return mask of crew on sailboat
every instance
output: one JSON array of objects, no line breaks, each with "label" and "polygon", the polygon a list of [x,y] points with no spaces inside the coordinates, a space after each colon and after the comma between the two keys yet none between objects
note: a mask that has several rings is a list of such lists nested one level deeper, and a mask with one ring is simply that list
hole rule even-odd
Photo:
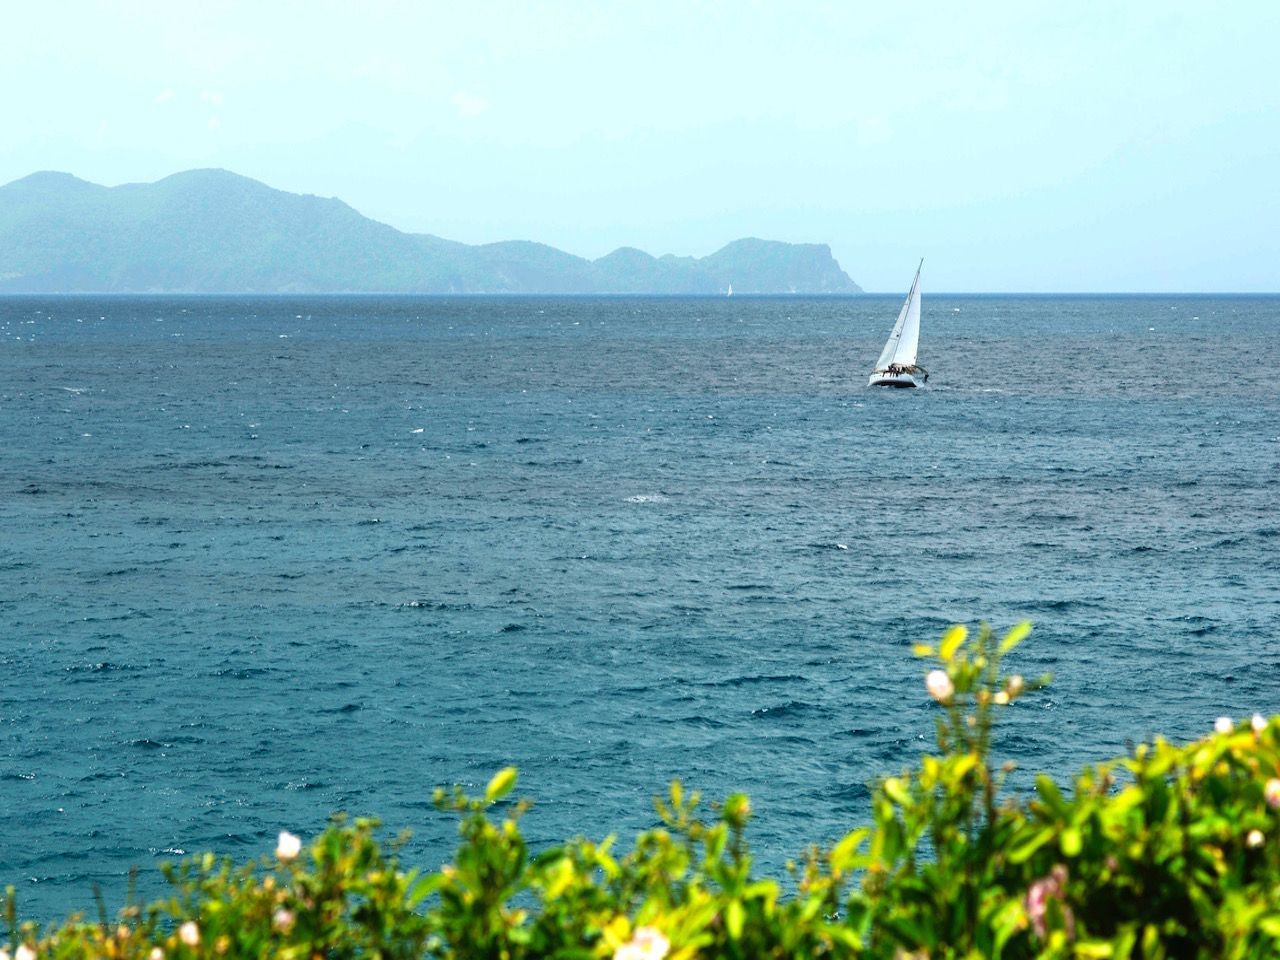
[{"label": "crew on sailboat", "polygon": [[908,365],[897,363],[891,363],[882,369],[874,372],[877,373],[885,373],[893,376],[908,375],[919,375],[923,382],[927,382],[929,375],[927,370],[917,364]]}]

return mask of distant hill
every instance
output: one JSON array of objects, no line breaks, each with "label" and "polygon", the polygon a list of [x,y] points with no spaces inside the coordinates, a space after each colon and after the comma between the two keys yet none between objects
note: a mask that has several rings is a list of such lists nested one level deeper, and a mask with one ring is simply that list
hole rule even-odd
[{"label": "distant hill", "polygon": [[153,183],[103,187],[64,173],[40,172],[0,187],[0,293],[63,292],[327,293],[332,292],[506,293],[723,293],[731,283],[737,293],[857,293],[861,290],[838,265],[827,246],[741,239],[704,258],[654,256],[626,247],[592,262],[539,243],[516,241],[472,246],[429,235],[408,234],[364,217],[340,200],[288,193],[227,171],[207,169],[182,172]]}]

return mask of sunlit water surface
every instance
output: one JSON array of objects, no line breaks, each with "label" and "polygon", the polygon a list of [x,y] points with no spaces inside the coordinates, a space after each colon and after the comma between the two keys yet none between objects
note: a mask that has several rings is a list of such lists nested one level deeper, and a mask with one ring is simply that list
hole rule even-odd
[{"label": "sunlit water surface", "polygon": [[406,860],[430,868],[449,858],[454,828],[428,802],[436,784],[479,785],[504,764],[519,765],[533,841],[634,832],[654,822],[648,798],[677,776],[711,797],[747,790],[759,815],[752,832],[764,871],[866,819],[869,780],[910,763],[931,735],[930,709],[910,647],[956,621],[1037,622],[1018,659],[1025,673],[1054,672],[1054,687],[1013,709],[1000,748],[1028,770],[1068,771],[1157,732],[1193,738],[1219,715],[1280,710],[1280,298],[1034,298],[925,295],[922,362],[934,372],[926,391],[868,391],[865,379],[898,308],[898,298],[812,299],[10,298],[0,306],[0,881],[18,884],[24,914],[44,918],[91,907],[95,883],[118,905],[130,865],[141,865],[144,893],[161,889],[155,861],[209,848],[245,859],[270,852],[278,829],[312,834],[334,810],[379,814],[391,829],[414,829]]}]

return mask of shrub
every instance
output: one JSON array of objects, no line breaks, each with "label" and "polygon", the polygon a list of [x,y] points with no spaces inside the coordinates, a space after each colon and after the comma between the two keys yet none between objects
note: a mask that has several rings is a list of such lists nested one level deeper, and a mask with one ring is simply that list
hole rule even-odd
[{"label": "shrub", "polygon": [[434,874],[404,869],[397,858],[400,841],[379,842],[376,821],[337,819],[307,847],[285,832],[273,856],[241,866],[209,854],[165,867],[172,895],[144,907],[128,906],[116,921],[72,919],[44,930],[17,922],[13,887],[5,895],[7,938],[0,960],[101,957],[144,960],[207,958],[611,958],[618,960],[859,957],[892,958],[1263,958],[1280,954],[1280,722],[1219,720],[1213,734],[1182,747],[1160,740],[1076,775],[1069,795],[1042,775],[1030,797],[1006,796],[1001,787],[1011,768],[993,760],[993,734],[1000,711],[1045,683],[1002,673],[1002,661],[1030,630],[1024,623],[998,639],[985,625],[973,634],[958,626],[916,653],[936,661],[925,687],[940,705],[936,751],[874,787],[870,822],[827,849],[806,851],[788,884],[754,874],[745,832],[753,812],[746,796],[732,795],[710,812],[677,782],[655,805],[662,826],[641,834],[624,854],[611,836],[600,842],[580,838],[531,854],[518,826],[527,804],[507,800],[517,782],[514,768],[497,773],[482,796],[437,790],[436,806],[457,818],[460,840],[453,862]]}]

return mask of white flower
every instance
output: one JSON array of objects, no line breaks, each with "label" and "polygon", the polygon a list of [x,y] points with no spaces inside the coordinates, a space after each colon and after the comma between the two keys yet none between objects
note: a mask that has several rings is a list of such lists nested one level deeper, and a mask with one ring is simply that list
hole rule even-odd
[{"label": "white flower", "polygon": [[1264,842],[1264,835],[1259,829],[1253,829],[1247,834],[1246,842],[1248,847],[1253,848],[1262,846]]},{"label": "white flower", "polygon": [[193,921],[187,921],[179,927],[178,935],[181,942],[190,947],[198,946],[200,942],[200,931],[198,925]]},{"label": "white flower", "polygon": [[1025,686],[1025,679],[1020,675],[1015,674],[1009,677],[1006,682],[1006,688],[1010,697],[1017,697],[1023,690]]},{"label": "white flower", "polygon": [[954,686],[951,679],[945,671],[936,669],[929,672],[926,677],[926,687],[930,695],[936,700],[942,703],[948,702],[954,694]]},{"label": "white flower", "polygon": [[1264,787],[1264,796],[1268,805],[1273,808],[1280,808],[1280,779],[1272,778],[1267,781]]},{"label": "white flower", "polygon": [[663,960],[670,948],[670,941],[656,928],[646,926],[636,929],[631,941],[622,945],[615,951],[613,960]]},{"label": "white flower", "polygon": [[17,946],[14,956],[14,960],[36,960],[36,952],[24,943]]},{"label": "white flower", "polygon": [[296,919],[293,912],[284,908],[276,909],[273,915],[273,926],[282,933],[289,933],[292,929],[295,923]]},{"label": "white flower", "polygon": [[0,960],[11,960],[10,955],[4,948],[0,948]]},{"label": "white flower", "polygon": [[1232,732],[1234,728],[1234,722],[1231,717],[1225,716],[1221,716],[1215,721],[1214,728],[1218,734],[1228,734]]},{"label": "white flower", "polygon": [[1007,705],[1010,701],[1010,696],[1008,692],[1003,690],[997,692],[993,697],[993,702],[998,705]]},{"label": "white flower", "polygon": [[297,857],[301,849],[301,841],[299,837],[287,831],[281,831],[278,837],[278,843],[275,853],[280,860],[288,862]]},{"label": "white flower", "polygon": [[1251,723],[1252,728],[1255,733],[1260,733],[1264,731],[1268,724],[1266,718],[1259,713],[1256,713],[1252,716]]},{"label": "white flower", "polygon": [[161,947],[155,945],[149,953],[149,960],[164,960],[164,953]]}]

